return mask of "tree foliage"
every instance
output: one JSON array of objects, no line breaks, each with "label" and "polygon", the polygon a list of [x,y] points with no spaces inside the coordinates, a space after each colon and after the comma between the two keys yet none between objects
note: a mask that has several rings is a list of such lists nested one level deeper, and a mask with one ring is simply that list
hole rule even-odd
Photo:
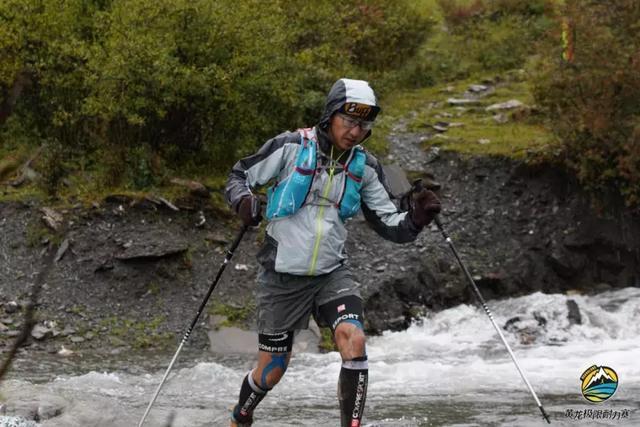
[{"label": "tree foliage", "polygon": [[[561,15],[565,30],[571,32],[573,50],[572,55],[564,55],[559,30],[553,44],[546,47],[544,59],[541,63],[535,91],[538,102],[546,110],[552,128],[563,142],[563,159],[587,187],[599,192],[613,189],[623,195],[628,205],[640,207],[640,101],[640,21],[640,3],[634,0],[622,0],[614,2],[567,0]],[[571,58],[570,62],[563,58]]]},{"label": "tree foliage", "polygon": [[[347,76],[372,80],[401,66],[415,51],[427,35],[431,22],[420,14],[411,12],[412,1],[348,0],[344,2],[285,0],[157,0],[4,0],[0,6],[0,102],[11,107],[0,124],[0,135],[3,145],[25,140],[56,149],[56,178],[61,166],[71,171],[81,167],[104,168],[107,184],[118,184],[120,180],[141,187],[154,184],[172,169],[189,167],[194,170],[223,171],[240,155],[248,152],[269,137],[291,127],[313,124],[318,119],[327,89],[336,78]],[[28,76],[19,97],[12,96],[20,76]]]}]

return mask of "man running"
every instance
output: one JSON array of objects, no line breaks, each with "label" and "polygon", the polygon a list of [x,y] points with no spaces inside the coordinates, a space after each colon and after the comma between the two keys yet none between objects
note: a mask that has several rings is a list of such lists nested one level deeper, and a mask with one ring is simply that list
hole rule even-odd
[{"label": "man running", "polygon": [[362,299],[353,274],[347,264],[344,248],[347,234],[344,222],[361,210],[375,231],[386,239],[399,243],[411,242],[441,209],[440,202],[434,193],[425,189],[413,195],[408,212],[400,212],[391,200],[380,163],[360,145],[370,136],[379,108],[374,92],[365,80],[340,79],[331,87],[320,122],[312,128],[283,133],[267,141],[256,153],[237,162],[230,173],[226,187],[226,199],[247,226],[254,226],[260,223],[259,201],[252,189],[268,184],[266,215],[268,222],[265,241],[257,256],[260,265],[256,297],[259,340],[257,366],[243,379],[238,402],[231,415],[231,427],[251,426],[255,407],[281,379],[290,361],[295,331],[307,328],[311,314],[322,325],[329,326],[342,359],[338,390],[342,427],[357,427],[361,425],[368,383],[368,366],[365,341]]}]

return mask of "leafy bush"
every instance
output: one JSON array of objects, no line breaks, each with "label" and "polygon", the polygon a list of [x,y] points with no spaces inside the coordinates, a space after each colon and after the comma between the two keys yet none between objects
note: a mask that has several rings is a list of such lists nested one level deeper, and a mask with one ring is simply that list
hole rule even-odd
[{"label": "leafy bush", "polygon": [[[252,0],[159,0],[151,3],[145,0],[7,0],[0,3],[0,106],[6,101],[19,75],[27,75],[32,84],[25,86],[8,120],[0,124],[2,145],[27,138],[33,146],[54,140],[60,149],[49,159],[64,157],[69,168],[80,161],[103,171],[103,183],[143,188],[157,184],[172,170],[200,171],[201,175],[226,171],[238,156],[248,153],[267,138],[286,129],[312,124],[319,118],[327,89],[336,78],[346,76],[373,80],[402,66],[414,53],[428,34],[430,22],[423,14],[412,13],[412,1],[352,0],[338,3],[327,0],[313,2],[276,0],[267,2]],[[60,178],[61,168],[46,168],[54,172],[46,187],[55,188]]]},{"label": "leafy bush", "polygon": [[554,9],[552,0],[537,0],[533,1],[515,0],[438,0],[446,27],[446,33],[428,43],[419,54],[418,67],[423,67],[422,74],[430,76],[430,80],[453,80],[467,77],[475,73],[497,72],[522,67],[530,55],[535,53],[537,41],[547,32]]},{"label": "leafy bush", "polygon": [[560,28],[559,23],[554,43],[546,47],[545,54],[539,65],[539,74],[536,84],[535,94],[538,102],[547,112],[551,127],[563,142],[562,158],[587,187],[595,191],[604,191],[612,188],[623,195],[628,205],[640,206],[640,131],[640,53],[637,42],[640,38],[640,8],[636,0],[622,0],[615,2],[605,2],[567,0],[561,17],[568,22],[575,37],[572,62],[563,61]]}]

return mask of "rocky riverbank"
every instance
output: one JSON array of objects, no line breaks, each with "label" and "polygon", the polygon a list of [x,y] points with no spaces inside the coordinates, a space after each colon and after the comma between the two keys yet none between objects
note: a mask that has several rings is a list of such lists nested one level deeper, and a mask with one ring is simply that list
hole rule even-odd
[{"label": "rocky riverbank", "polygon": [[[117,354],[134,349],[172,348],[195,312],[223,258],[224,251],[239,227],[236,221],[203,203],[178,206],[113,196],[90,208],[74,207],[53,212],[31,203],[3,203],[0,207],[2,240],[0,244],[0,341],[6,348],[19,329],[30,289],[40,269],[45,248],[58,238],[59,248],[37,304],[38,323],[25,351],[106,353]],[[442,221],[487,300],[536,292],[597,292],[615,287],[640,286],[640,220],[622,209],[597,213],[574,183],[559,171],[532,168],[507,160],[491,158],[464,158],[448,153],[436,153],[426,164],[426,169],[440,184],[444,209]],[[384,241],[371,230],[361,216],[351,220],[348,247],[350,263],[360,281],[366,301],[366,327],[370,333],[406,328],[417,315],[474,300],[464,277],[435,225],[411,244],[399,245]],[[254,229],[247,234],[224,275],[189,344],[204,349],[210,345],[206,333],[221,326],[236,325],[252,327],[254,278],[258,267],[254,258],[263,233]],[[67,231],[60,237],[55,237],[42,220],[47,214],[56,218]],[[411,135],[404,134],[404,144],[412,144]]]},{"label": "rocky riverbank", "polygon": [[[37,301],[37,323],[24,351],[56,353],[65,356],[81,353],[94,355],[144,353],[154,350],[173,350],[208,289],[240,225],[228,210],[215,207],[206,188],[183,179],[178,182],[189,187],[191,196],[171,201],[150,195],[141,199],[115,194],[89,207],[81,205],[52,209],[35,202],[0,202],[0,346],[7,348],[19,332],[28,300],[48,247],[56,245],[52,265]],[[381,163],[397,165],[414,177],[423,176],[438,188],[443,204],[442,222],[486,300],[535,293],[573,292],[592,293],[619,287],[640,286],[640,218],[617,202],[604,197],[596,207],[569,175],[551,165],[533,166],[503,157],[462,155],[440,149],[436,144],[425,150],[424,141],[448,141],[446,131],[464,125],[444,120],[460,120],[473,113],[489,123],[499,124],[530,114],[531,108],[516,100],[489,105],[482,100],[498,90],[492,85],[472,85],[460,97],[425,103],[436,123],[422,123],[417,133],[407,117],[396,122],[388,137],[389,153]],[[418,316],[462,303],[475,303],[465,277],[435,224],[423,232],[414,243],[403,245],[387,242],[375,234],[360,215],[350,221],[347,249],[365,300],[365,327],[369,333],[404,329]],[[189,348],[223,350],[227,346],[238,350],[255,348],[249,335],[231,327],[249,329],[253,326],[255,255],[265,233],[259,229],[248,232],[225,272],[189,342]],[[569,307],[573,322],[580,318],[574,307]],[[304,343],[313,347],[319,331]],[[483,138],[477,144],[496,144]],[[517,328],[516,318],[508,324]]]}]

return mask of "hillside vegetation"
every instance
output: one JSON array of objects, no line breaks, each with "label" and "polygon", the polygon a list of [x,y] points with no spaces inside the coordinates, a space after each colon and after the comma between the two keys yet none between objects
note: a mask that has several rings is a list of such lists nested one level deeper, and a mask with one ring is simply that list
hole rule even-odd
[{"label": "hillside vegetation", "polygon": [[4,182],[0,198],[49,197],[91,199],[112,191],[168,191],[170,179],[177,176],[200,180],[212,189],[220,188],[232,163],[278,132],[316,123],[328,89],[335,79],[345,76],[369,80],[379,94],[384,110],[369,147],[380,154],[386,152],[386,136],[396,119],[412,116],[410,125],[416,129],[445,115],[444,106],[431,103],[446,102],[446,88],[462,93],[470,84],[489,80],[496,90],[485,100],[492,103],[516,98],[527,105],[527,113],[497,124],[479,110],[471,111],[437,143],[443,148],[464,153],[534,158],[567,166],[589,189],[618,191],[630,205],[640,205],[640,190],[632,184],[640,179],[639,80],[638,26],[640,7],[632,0],[621,0],[605,6],[601,2],[538,0],[400,0],[294,1],[123,0],[5,0],[0,6],[0,182]]}]

